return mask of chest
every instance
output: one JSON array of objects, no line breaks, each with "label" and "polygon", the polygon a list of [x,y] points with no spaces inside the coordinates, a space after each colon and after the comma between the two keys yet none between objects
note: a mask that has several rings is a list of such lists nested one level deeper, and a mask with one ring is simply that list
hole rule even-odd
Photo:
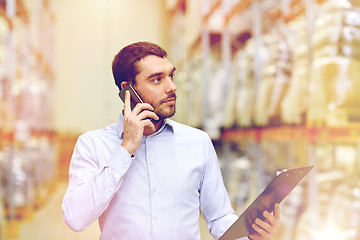
[{"label": "chest", "polygon": [[136,190],[132,189],[128,191],[140,192],[147,196],[161,196],[160,199],[168,199],[168,202],[177,202],[185,198],[194,200],[199,198],[199,192],[204,174],[206,161],[202,147],[194,145],[194,143],[176,141],[170,138],[158,139],[144,138],[139,148],[134,154],[131,165],[124,179],[124,185],[129,186],[137,186]]}]

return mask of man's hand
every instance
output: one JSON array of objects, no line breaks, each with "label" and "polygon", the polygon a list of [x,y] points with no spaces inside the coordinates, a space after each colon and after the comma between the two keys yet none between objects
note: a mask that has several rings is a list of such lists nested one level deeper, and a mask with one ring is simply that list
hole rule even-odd
[{"label": "man's hand", "polygon": [[129,91],[126,91],[125,95],[124,110],[124,132],[122,145],[129,153],[131,156],[139,148],[144,131],[144,128],[147,127],[155,131],[155,127],[153,123],[152,123],[150,119],[159,120],[158,116],[153,112],[153,108],[150,104],[146,103],[141,103],[137,104],[135,108],[131,112],[130,95]]},{"label": "man's hand", "polygon": [[257,218],[252,226],[256,233],[251,234],[248,238],[255,240],[270,240],[276,233],[280,225],[280,208],[278,203],[276,203],[274,207],[274,211],[271,215],[268,211],[264,211],[263,215],[267,219],[264,221],[260,220],[262,219]]}]

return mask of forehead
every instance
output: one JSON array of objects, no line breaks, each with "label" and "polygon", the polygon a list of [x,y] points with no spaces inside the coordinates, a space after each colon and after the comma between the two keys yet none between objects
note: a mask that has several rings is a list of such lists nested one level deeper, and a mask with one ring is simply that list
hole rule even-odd
[{"label": "forehead", "polygon": [[162,58],[154,55],[149,55],[145,57],[138,61],[138,69],[140,70],[139,75],[146,75],[144,76],[150,75],[154,73],[165,73],[170,72],[172,71],[174,67],[169,60],[165,57]]}]

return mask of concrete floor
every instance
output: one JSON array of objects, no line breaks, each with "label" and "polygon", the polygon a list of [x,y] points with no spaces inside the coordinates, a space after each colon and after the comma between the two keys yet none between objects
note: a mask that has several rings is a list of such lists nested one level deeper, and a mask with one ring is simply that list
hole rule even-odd
[{"label": "concrete floor", "polygon": [[[19,237],[11,240],[65,240],[63,239],[72,240],[98,240],[100,235],[99,227],[97,222],[94,223],[82,232],[74,232],[66,226],[64,222],[62,217],[61,206],[62,200],[65,193],[67,185],[64,183],[59,184],[57,189],[54,193],[48,200],[47,204],[41,209],[36,212],[34,218],[29,222],[21,222],[20,226]],[[206,228],[205,222],[201,217],[200,223],[200,227],[202,236],[202,240],[209,240],[213,239]]]}]

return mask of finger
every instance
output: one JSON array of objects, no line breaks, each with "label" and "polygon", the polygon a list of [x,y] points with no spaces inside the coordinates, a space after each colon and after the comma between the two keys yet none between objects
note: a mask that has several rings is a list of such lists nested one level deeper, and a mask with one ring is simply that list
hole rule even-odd
[{"label": "finger", "polygon": [[257,240],[257,239],[259,235],[258,233],[254,233],[250,235],[247,237],[251,240]]},{"label": "finger", "polygon": [[270,222],[266,222],[258,218],[255,221],[256,224],[263,229],[268,233],[273,234],[276,232],[277,228],[277,223],[273,221],[267,220]]},{"label": "finger", "polygon": [[269,211],[265,211],[264,210],[263,215],[265,218],[267,223],[273,223],[275,222],[277,218],[273,215],[268,212]]},{"label": "finger", "polygon": [[280,219],[280,207],[278,203],[276,203],[274,207],[274,215],[279,221]]},{"label": "finger", "polygon": [[251,240],[263,240],[261,235],[257,232],[255,232],[247,237]]},{"label": "finger", "polygon": [[263,216],[265,217],[267,222],[271,224],[273,226],[277,227],[280,221],[280,208],[278,203],[277,202],[274,206],[274,209],[273,214],[271,214],[267,211],[265,211],[263,212]]},{"label": "finger", "polygon": [[261,223],[257,222],[258,226],[259,225],[269,233],[273,235],[275,235],[276,234],[278,229],[280,225],[280,223],[279,219],[278,219],[269,213],[267,213],[267,218],[266,222]]},{"label": "finger", "polygon": [[153,111],[147,110],[145,110],[141,112],[138,116],[140,120],[147,119],[159,120],[159,118]]},{"label": "finger", "polygon": [[[271,239],[271,234],[264,229],[263,227],[258,225],[258,223],[254,224],[252,224],[252,228],[261,236],[261,239]],[[257,239],[259,236],[258,237],[256,233],[251,235],[253,237],[251,238]],[[262,221],[264,223],[266,222],[264,222]],[[261,221],[260,219],[259,220]]]},{"label": "finger", "polygon": [[125,93],[124,109],[124,116],[126,116],[130,114],[131,112],[131,107],[130,96],[130,92],[127,90]]},{"label": "finger", "polygon": [[263,215],[265,218],[265,222],[269,224],[274,228],[277,229],[279,227],[280,221],[280,210],[279,205],[277,202],[274,206],[274,211],[271,213],[267,212],[269,211],[265,211],[264,210]]},{"label": "finger", "polygon": [[260,235],[256,232],[257,233],[254,233],[248,236],[249,239],[254,240],[262,240],[262,236]]},{"label": "finger", "polygon": [[150,104],[146,103],[138,103],[133,110],[133,112],[137,115],[143,111],[146,110],[154,111],[154,109]]},{"label": "finger", "polygon": [[137,115],[138,117],[138,119],[142,120],[148,118],[150,118],[154,120],[159,120],[159,118],[155,112],[154,113],[154,109],[150,104],[146,103],[138,103],[134,109],[133,108],[133,113]]},{"label": "finger", "polygon": [[143,120],[144,125],[142,126],[151,128],[151,130],[155,131],[156,129],[155,130],[155,125],[152,123],[150,119],[147,119]]}]

